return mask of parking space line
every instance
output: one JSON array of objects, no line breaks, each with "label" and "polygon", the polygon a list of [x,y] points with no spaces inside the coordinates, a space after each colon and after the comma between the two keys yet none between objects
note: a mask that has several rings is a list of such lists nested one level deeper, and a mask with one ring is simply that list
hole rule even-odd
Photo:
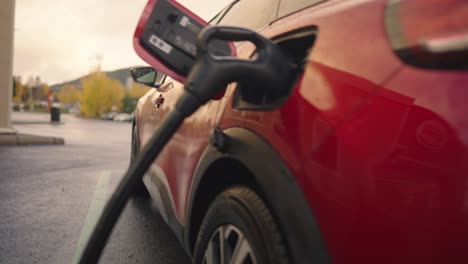
[{"label": "parking space line", "polygon": [[86,217],[84,225],[81,232],[79,241],[72,260],[72,263],[78,263],[80,255],[81,255],[85,247],[85,246],[91,235],[91,233],[97,223],[98,220],[101,215],[106,202],[108,197],[108,190],[110,174],[110,171],[100,171],[99,176],[95,191]]}]

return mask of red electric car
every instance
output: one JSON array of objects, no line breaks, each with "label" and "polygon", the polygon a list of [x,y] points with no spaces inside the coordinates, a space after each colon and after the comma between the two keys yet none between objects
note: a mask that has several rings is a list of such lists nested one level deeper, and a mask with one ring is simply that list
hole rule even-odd
[{"label": "red electric car", "polygon": [[[241,0],[232,2],[211,21],[212,25],[231,25],[253,29],[274,42],[301,68],[296,83],[273,98],[253,98],[237,89],[240,84],[230,84],[222,95],[202,107],[185,121],[142,180],[162,215],[196,263],[468,263],[468,1],[461,0]],[[137,153],[172,109],[184,89],[179,77],[170,75],[158,89],[152,89],[138,101],[133,129],[133,154]],[[249,58],[256,52],[252,44],[241,42],[234,47],[239,58]],[[141,20],[146,18],[157,0],[150,0]],[[150,65],[153,58],[140,54]],[[134,43],[138,41],[138,28]]]}]

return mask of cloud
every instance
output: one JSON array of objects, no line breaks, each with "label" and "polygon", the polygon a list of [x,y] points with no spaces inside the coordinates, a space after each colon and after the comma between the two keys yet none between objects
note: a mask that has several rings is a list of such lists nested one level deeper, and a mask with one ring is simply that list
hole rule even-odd
[{"label": "cloud", "polygon": [[[16,0],[14,67],[14,75],[21,75],[25,79],[32,75],[41,77],[41,79],[51,84],[75,78],[87,73],[90,69],[96,65],[95,55],[102,55],[102,68],[106,70],[145,64],[135,53],[132,44],[132,37],[136,25],[147,0]],[[180,2],[207,19],[212,16],[228,2],[227,0],[213,2],[208,0],[186,0]]]}]

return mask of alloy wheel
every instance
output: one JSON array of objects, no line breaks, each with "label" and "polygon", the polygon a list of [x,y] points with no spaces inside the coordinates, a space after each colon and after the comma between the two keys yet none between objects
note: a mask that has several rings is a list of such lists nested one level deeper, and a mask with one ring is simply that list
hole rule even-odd
[{"label": "alloy wheel", "polygon": [[257,262],[254,252],[250,244],[245,235],[241,232],[239,228],[229,224],[222,225],[215,230],[208,243],[204,255],[202,264],[256,264]]}]

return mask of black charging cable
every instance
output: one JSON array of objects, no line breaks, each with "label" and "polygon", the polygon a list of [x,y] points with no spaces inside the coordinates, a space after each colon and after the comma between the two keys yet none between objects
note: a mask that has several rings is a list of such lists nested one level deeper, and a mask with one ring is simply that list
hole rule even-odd
[{"label": "black charging cable", "polygon": [[[125,174],[107,203],[79,260],[79,264],[90,264],[97,263],[115,224],[119,217],[126,203],[150,166],[185,119],[225,88],[227,84],[241,80],[246,80],[255,84],[260,88],[274,91],[280,89],[288,89],[293,80],[294,67],[274,43],[251,30],[233,27],[207,27],[199,35],[197,50],[197,59],[185,83],[185,91],[178,101],[175,108],[164,121],[135,159],[135,161]],[[256,45],[258,56],[253,60],[242,60],[232,57],[216,57],[209,53],[208,46],[211,39],[219,39],[229,41],[250,41]]]},{"label": "black charging cable", "polygon": [[114,226],[118,219],[127,201],[131,196],[136,187],[141,181],[143,176],[155,159],[159,154],[175,132],[180,126],[186,117],[191,115],[201,104],[199,100],[186,91],[179,100],[178,106],[164,121],[135,159],[134,163],[128,170],[119,183],[115,191],[107,203],[84,250],[81,255],[79,263],[84,264],[97,263]]}]

